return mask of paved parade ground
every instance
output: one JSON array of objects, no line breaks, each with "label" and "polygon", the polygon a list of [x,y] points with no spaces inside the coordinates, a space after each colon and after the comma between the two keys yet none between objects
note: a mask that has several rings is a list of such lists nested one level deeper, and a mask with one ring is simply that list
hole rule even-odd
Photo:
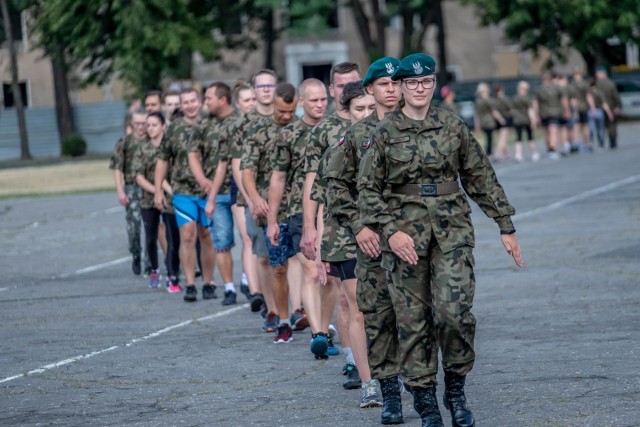
[{"label": "paved parade ground", "polygon": [[[131,275],[126,243],[124,213],[113,192],[0,200],[0,271],[4,279],[0,285],[0,426],[98,426],[115,425],[168,426],[379,426],[379,409],[359,409],[359,391],[342,390],[344,355],[317,362],[309,351],[309,331],[294,333],[293,343],[273,345],[273,335],[261,332],[262,319],[248,309],[244,296],[231,308],[221,306],[221,299],[185,304],[181,296],[147,288],[145,279]],[[476,293],[474,312],[477,318],[476,365],[467,380],[467,396],[479,426],[640,426],[640,139],[640,124],[622,124],[619,149],[572,156],[564,160],[497,164],[496,171],[517,214],[514,218],[526,265],[519,271],[501,246],[497,227],[474,205],[476,232]],[[408,393],[403,394],[405,425],[421,425]],[[446,426],[451,423],[440,401]]]}]

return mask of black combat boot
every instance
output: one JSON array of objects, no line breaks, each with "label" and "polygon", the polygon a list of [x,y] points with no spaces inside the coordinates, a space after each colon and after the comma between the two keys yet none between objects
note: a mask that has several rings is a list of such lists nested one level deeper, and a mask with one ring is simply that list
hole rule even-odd
[{"label": "black combat boot", "polygon": [[445,372],[445,391],[443,401],[445,408],[450,411],[452,419],[452,427],[475,427],[475,421],[472,413],[466,406],[466,398],[464,392],[465,376],[461,376],[454,373]]},{"label": "black combat boot", "polygon": [[412,392],[414,399],[414,408],[422,418],[422,427],[444,427],[438,406],[435,386],[431,386],[426,388],[412,388]]},{"label": "black combat boot", "polygon": [[403,424],[403,419],[400,388],[398,380],[398,375],[379,380],[382,393],[383,401],[383,405],[381,417],[381,424],[387,425],[390,424]]}]

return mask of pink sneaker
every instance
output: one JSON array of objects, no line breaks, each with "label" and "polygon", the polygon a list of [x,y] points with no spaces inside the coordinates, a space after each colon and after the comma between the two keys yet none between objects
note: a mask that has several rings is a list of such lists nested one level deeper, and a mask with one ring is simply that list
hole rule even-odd
[{"label": "pink sneaker", "polygon": [[155,270],[151,270],[150,274],[149,275],[149,282],[148,286],[151,288],[158,288],[160,281],[160,275],[158,270],[157,269]]},{"label": "pink sneaker", "polygon": [[169,293],[180,293],[182,290],[181,286],[176,282],[172,282],[167,289]]}]

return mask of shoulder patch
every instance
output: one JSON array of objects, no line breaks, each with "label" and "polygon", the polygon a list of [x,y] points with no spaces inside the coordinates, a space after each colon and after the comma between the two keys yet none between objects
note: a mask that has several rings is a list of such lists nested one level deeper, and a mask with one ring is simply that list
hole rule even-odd
[{"label": "shoulder patch", "polygon": [[389,140],[389,144],[395,144],[403,142],[407,142],[410,141],[410,136],[406,136],[395,138],[390,138]]},{"label": "shoulder patch", "polygon": [[345,137],[343,136],[339,139],[338,144],[338,146],[342,146],[345,142]]}]

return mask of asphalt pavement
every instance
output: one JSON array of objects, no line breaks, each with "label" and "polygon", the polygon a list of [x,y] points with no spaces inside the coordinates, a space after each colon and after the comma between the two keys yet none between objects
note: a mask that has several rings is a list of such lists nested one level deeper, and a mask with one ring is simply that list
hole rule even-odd
[{"label": "asphalt pavement", "polygon": [[[221,299],[185,304],[180,296],[148,288],[144,279],[132,276],[127,252],[123,209],[117,205],[115,194],[93,194],[0,200],[0,271],[5,279],[0,286],[0,426],[97,426],[110,425],[171,426],[379,426],[380,410],[358,408],[359,392],[341,389],[343,355],[317,362],[309,352],[309,332],[295,332],[293,343],[276,345],[260,328],[262,319],[250,311],[242,294],[237,306],[222,307]],[[619,149],[571,156],[563,160],[496,164],[497,174],[518,214],[514,218],[526,265],[518,270],[500,244],[498,229],[474,204],[473,218],[476,228],[476,364],[467,381],[467,398],[480,426],[640,426],[640,140],[640,124],[622,124]],[[405,425],[420,426],[409,393],[403,394]],[[441,404],[446,426],[451,425]]]}]

